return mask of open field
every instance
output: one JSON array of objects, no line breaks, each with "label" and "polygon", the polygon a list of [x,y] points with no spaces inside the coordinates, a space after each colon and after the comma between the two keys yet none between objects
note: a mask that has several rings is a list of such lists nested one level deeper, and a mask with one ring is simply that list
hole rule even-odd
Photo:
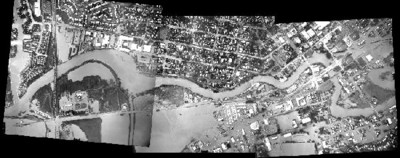
[{"label": "open field", "polygon": [[293,129],[292,124],[292,120],[294,119],[298,121],[301,121],[298,118],[299,115],[297,111],[296,111],[289,113],[289,114],[277,116],[276,118],[279,125],[279,127],[281,131],[282,132],[292,129]]}]

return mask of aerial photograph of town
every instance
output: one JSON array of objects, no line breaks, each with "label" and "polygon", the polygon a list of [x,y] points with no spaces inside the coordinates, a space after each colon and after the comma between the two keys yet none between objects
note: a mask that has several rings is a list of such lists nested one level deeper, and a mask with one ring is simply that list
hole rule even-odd
[{"label": "aerial photograph of town", "polygon": [[397,117],[392,27],[392,18],[376,18],[278,23],[275,16],[168,16],[163,14],[163,6],[159,5],[95,0],[14,0],[13,15],[4,118],[6,135],[13,135],[104,143],[133,146],[133,152],[234,153],[254,153],[259,157],[270,157],[390,151],[397,149]]}]

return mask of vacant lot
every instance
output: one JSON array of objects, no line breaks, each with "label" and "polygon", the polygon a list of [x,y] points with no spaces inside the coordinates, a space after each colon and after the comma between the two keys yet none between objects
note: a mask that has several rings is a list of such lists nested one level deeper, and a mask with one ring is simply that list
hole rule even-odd
[{"label": "vacant lot", "polygon": [[279,127],[281,131],[282,132],[292,129],[293,129],[292,124],[292,120],[294,119],[300,121],[298,120],[298,116],[299,116],[297,111],[296,111],[289,113],[289,114],[277,116],[276,118],[278,122]]}]

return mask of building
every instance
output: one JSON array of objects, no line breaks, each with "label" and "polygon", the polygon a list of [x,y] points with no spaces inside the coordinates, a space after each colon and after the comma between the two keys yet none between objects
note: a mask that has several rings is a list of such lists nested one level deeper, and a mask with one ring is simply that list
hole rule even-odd
[{"label": "building", "polygon": [[266,146],[268,151],[271,151],[271,144],[268,138],[269,137],[265,137],[264,142],[265,140],[265,144]]},{"label": "building", "polygon": [[306,99],[303,97],[295,99],[297,100],[299,105],[302,106],[306,105]]},{"label": "building", "polygon": [[392,122],[391,118],[387,118],[388,124],[391,125],[392,123]]},{"label": "building", "polygon": [[373,60],[373,59],[372,55],[368,54],[366,57],[367,61],[369,62]]},{"label": "building", "polygon": [[36,0],[36,2],[34,4],[34,14],[37,16],[41,16],[41,11],[40,6],[41,0]]},{"label": "building", "polygon": [[305,118],[300,121],[302,121],[302,125],[303,124],[310,122],[312,120],[308,117],[306,118]]},{"label": "building", "polygon": [[253,130],[258,130],[259,129],[259,125],[258,121],[256,121],[250,124],[250,128]]},{"label": "building", "polygon": [[316,26],[315,28],[319,30],[321,30],[330,24],[330,22],[328,21],[317,21],[315,22]]},{"label": "building", "polygon": [[292,126],[293,128],[297,128],[298,126],[295,120],[292,120]]},{"label": "building", "polygon": [[263,119],[265,125],[269,125],[268,119]]},{"label": "building", "polygon": [[143,47],[143,51],[149,53],[151,52],[151,45],[144,45]]},{"label": "building", "polygon": [[60,106],[62,112],[66,112],[71,111],[80,112],[84,111],[88,112],[89,101],[88,94],[86,91],[76,91],[71,95],[67,93],[64,93],[59,102]]},{"label": "building", "polygon": [[287,133],[282,136],[286,138],[292,136],[292,134],[291,133]]},{"label": "building", "polygon": [[287,92],[290,93],[297,89],[297,84],[293,84],[292,86],[287,89]]}]

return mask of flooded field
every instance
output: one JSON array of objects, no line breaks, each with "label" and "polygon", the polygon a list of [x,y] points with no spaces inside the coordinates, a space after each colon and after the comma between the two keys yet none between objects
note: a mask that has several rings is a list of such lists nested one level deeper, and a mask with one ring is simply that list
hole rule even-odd
[{"label": "flooded field", "polygon": [[108,115],[105,115],[101,116],[102,121],[101,126],[101,138],[102,142],[107,143],[115,144],[128,145],[128,138],[130,135],[130,131],[129,126],[131,123],[129,120],[129,115],[124,115],[122,116],[118,114],[112,114]]},{"label": "flooded field", "polygon": [[270,156],[291,156],[308,155],[312,155],[316,154],[316,150],[314,144],[315,143],[285,143],[283,144],[282,144],[270,152]]},{"label": "flooded field", "polygon": [[337,105],[336,104],[337,100],[339,99],[341,86],[338,81],[337,77],[334,77],[332,80],[335,86],[335,89],[332,98],[332,104],[330,107],[331,114],[336,117],[341,117],[354,116],[358,116],[362,115],[367,117],[368,116],[374,113],[373,109],[372,108],[354,109],[346,109]]},{"label": "flooded field", "polygon": [[213,112],[216,108],[212,105],[205,105],[191,108],[180,108],[172,110],[167,111],[153,112],[152,125],[151,139],[149,148],[136,147],[136,152],[180,152],[190,141],[191,137],[196,137],[200,135],[205,131],[211,128],[216,127],[218,123],[213,116]]},{"label": "flooded field", "polygon": [[[368,73],[368,77],[374,84],[378,85],[383,88],[386,89],[391,90],[395,90],[395,81],[393,77],[391,72],[393,72],[395,71],[388,68],[381,68],[383,69],[378,69],[372,70],[372,71]],[[383,79],[379,76],[387,72],[389,73],[385,75],[386,79]]]},{"label": "flooded field", "polygon": [[58,59],[64,62],[68,61],[69,51],[70,45],[67,41],[65,34],[66,33],[65,26],[61,24],[58,24],[58,27],[56,29],[56,42],[59,43],[63,43],[57,45],[57,49]]},{"label": "flooded field", "polygon": [[46,129],[45,124],[44,122],[38,123],[36,123],[29,125],[21,127],[15,126],[16,123],[20,121],[21,120],[11,119],[4,119],[4,122],[6,122],[6,127],[5,134],[8,135],[20,135],[34,137],[46,137]]}]

